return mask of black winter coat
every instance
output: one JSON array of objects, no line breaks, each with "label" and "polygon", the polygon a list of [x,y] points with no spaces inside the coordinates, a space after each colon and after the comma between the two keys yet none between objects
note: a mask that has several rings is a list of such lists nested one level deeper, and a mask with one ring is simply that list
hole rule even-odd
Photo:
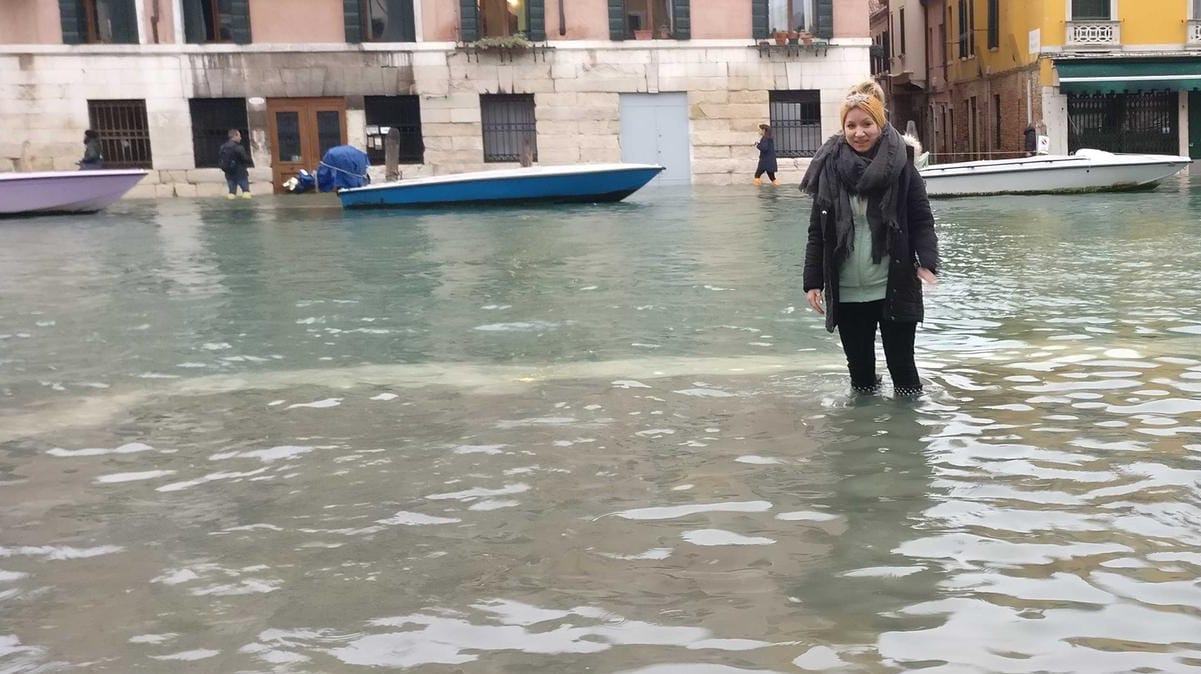
[{"label": "black winter coat", "polygon": [[756,143],[756,146],[759,150],[760,155],[757,167],[756,172],[769,172],[774,173],[778,172],[778,167],[776,154],[775,150],[774,139],[769,137],[765,137]]},{"label": "black winter coat", "polygon": [[239,142],[228,140],[218,150],[218,167],[222,169],[228,177],[238,177],[244,174],[248,174],[248,168],[252,162],[244,146]]},{"label": "black winter coat", "polygon": [[[889,232],[887,250],[890,262],[883,319],[901,322],[921,322],[924,317],[921,282],[916,273],[919,265],[937,274],[940,260],[933,218],[923,180],[911,163],[906,164],[900,176],[897,191],[897,229]],[[842,260],[834,259],[835,235],[834,214],[821,209],[815,201],[811,211],[803,274],[804,290],[825,289],[826,327],[832,333],[836,327],[839,296],[838,280]]]}]

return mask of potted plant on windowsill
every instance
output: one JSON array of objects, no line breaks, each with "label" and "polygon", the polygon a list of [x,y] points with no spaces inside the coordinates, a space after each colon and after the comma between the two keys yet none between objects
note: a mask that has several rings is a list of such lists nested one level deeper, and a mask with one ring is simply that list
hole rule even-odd
[{"label": "potted plant on windowsill", "polygon": [[798,31],[801,43],[805,45],[811,45],[813,41],[813,35],[808,31],[798,26]]},{"label": "potted plant on windowsill", "polygon": [[483,51],[491,49],[504,50],[522,50],[527,49],[532,45],[524,33],[518,33],[510,36],[487,36],[473,42],[468,45]]},{"label": "potted plant on windowsill", "polygon": [[658,31],[657,36],[660,39],[669,39],[673,36],[671,36],[670,28],[665,24],[663,24],[658,27]]},{"label": "potted plant on windowsill", "polygon": [[794,46],[799,44],[799,40],[800,36],[799,30],[793,30],[788,32],[788,38],[789,44]]},{"label": "potted plant on windowsill", "polygon": [[653,31],[650,29],[635,29],[634,32],[634,36],[636,40],[648,40],[652,39],[653,35]]},{"label": "potted plant on windowsill", "polygon": [[788,34],[784,31],[780,31],[773,27],[771,31],[776,45],[787,45]]}]

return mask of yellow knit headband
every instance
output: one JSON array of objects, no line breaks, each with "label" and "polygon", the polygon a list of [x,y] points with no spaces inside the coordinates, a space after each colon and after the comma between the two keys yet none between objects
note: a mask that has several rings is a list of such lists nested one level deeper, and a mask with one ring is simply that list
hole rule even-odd
[{"label": "yellow knit headband", "polygon": [[847,114],[852,108],[859,108],[865,111],[873,120],[877,126],[883,127],[885,123],[885,110],[883,102],[875,96],[861,93],[853,93],[845,98],[841,107],[841,121],[844,126]]}]

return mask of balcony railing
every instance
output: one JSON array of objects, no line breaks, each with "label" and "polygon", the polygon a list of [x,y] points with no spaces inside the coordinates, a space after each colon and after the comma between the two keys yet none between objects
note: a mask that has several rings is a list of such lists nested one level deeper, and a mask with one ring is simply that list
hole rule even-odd
[{"label": "balcony railing", "polygon": [[1067,22],[1066,46],[1070,48],[1103,48],[1116,47],[1121,44],[1120,35],[1120,21],[1100,20],[1075,20]]},{"label": "balcony railing", "polygon": [[1191,47],[1201,47],[1201,19],[1190,19],[1188,21],[1187,44]]}]

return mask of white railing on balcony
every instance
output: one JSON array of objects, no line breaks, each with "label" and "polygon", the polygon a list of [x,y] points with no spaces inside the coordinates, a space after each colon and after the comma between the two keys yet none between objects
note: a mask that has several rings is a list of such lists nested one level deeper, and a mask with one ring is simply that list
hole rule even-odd
[{"label": "white railing on balcony", "polygon": [[1187,42],[1189,46],[1197,47],[1201,47],[1201,19],[1190,19],[1188,22]]},{"label": "white railing on balcony", "polygon": [[1115,47],[1120,45],[1120,22],[1104,20],[1074,20],[1067,22],[1066,46],[1071,47]]}]

